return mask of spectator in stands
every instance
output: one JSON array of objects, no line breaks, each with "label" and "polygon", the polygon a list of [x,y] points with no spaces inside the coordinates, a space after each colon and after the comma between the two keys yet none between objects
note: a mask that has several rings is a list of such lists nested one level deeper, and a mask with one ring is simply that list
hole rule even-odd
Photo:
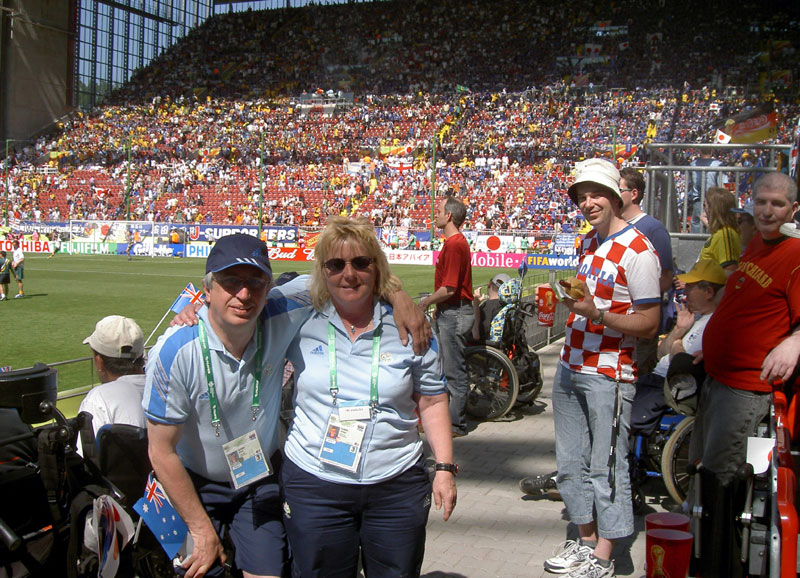
[{"label": "spectator in stands", "polygon": [[739,208],[735,207],[730,210],[735,214],[741,241],[742,254],[744,252],[757,231],[754,218],[753,201],[748,201],[743,207]]},{"label": "spectator in stands", "polygon": [[619,188],[620,176],[614,164],[601,159],[591,159],[577,164],[575,181],[567,192],[592,227],[583,241],[578,270],[578,285],[585,296],[578,300],[565,299],[564,303],[570,312],[566,327],[565,342],[554,380],[553,403],[558,476],[557,483],[571,521],[578,526],[579,541],[566,541],[545,563],[546,570],[571,576],[594,576],[600,578],[614,576],[614,566],[611,556],[615,541],[632,533],[634,529],[627,454],[630,418],[636,375],[634,356],[635,337],[653,337],[658,327],[660,297],[658,257],[646,237],[621,217],[623,200]]},{"label": "spectator in stands", "polygon": [[[704,207],[703,202],[706,200],[709,188],[714,187],[721,187],[728,181],[724,174],[718,171],[692,171],[690,175],[689,201],[692,213],[691,233],[702,233],[703,229],[700,217]],[[690,165],[697,167],[710,167],[723,166],[722,162],[714,158],[712,149],[704,148],[696,159]]]},{"label": "spectator in stands", "polygon": [[475,319],[472,330],[472,339],[477,342],[485,341],[490,332],[492,320],[503,307],[499,299],[498,290],[503,284],[511,279],[510,276],[504,273],[499,273],[491,278],[486,288],[486,294],[484,296],[480,287],[474,290],[474,297],[472,302]]},{"label": "spectator in stands", "polygon": [[754,184],[753,212],[758,232],[749,243],[737,270],[729,275],[723,296],[703,335],[702,353],[708,377],[703,385],[690,446],[689,461],[700,460],[707,470],[715,474],[720,484],[728,484],[745,459],[746,440],[768,411],[772,389],[789,380],[800,357],[800,270],[797,266],[797,256],[800,252],[800,239],[787,237],[780,232],[781,225],[790,221],[797,208],[797,184],[785,174],[774,172],[760,177]]},{"label": "spectator in stands", "polygon": [[701,250],[698,259],[704,259],[708,258],[716,260],[725,271],[729,274],[736,270],[737,265],[741,251],[741,241],[736,220],[736,215],[731,211],[735,206],[735,198],[727,189],[720,187],[710,187],[706,193],[706,197],[704,202],[708,228],[711,234]]},{"label": "spectator in stands", "polygon": [[127,424],[145,428],[147,424],[141,406],[145,382],[145,372],[144,339],[142,331],[138,324],[132,319],[117,315],[112,315],[102,319],[97,323],[94,332],[82,342],[91,346],[94,365],[101,384],[88,392],[81,403],[79,411],[87,411],[93,416],[92,423],[95,436],[102,426],[109,424]]},{"label": "spectator in stands", "polygon": [[641,172],[629,167],[620,170],[620,191],[623,201],[622,218],[635,227],[649,239],[657,253],[661,268],[661,274],[659,283],[662,296],[662,302],[659,329],[656,336],[649,338],[637,338],[636,355],[637,371],[642,375],[652,372],[657,362],[658,335],[666,332],[669,328],[674,310],[672,306],[671,292],[673,277],[673,262],[671,240],[666,227],[657,219],[644,212],[640,206],[644,196],[645,182]]}]

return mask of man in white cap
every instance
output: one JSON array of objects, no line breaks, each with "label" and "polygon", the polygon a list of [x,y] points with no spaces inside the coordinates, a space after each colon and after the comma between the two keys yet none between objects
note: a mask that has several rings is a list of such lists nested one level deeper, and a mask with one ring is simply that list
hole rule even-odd
[{"label": "man in white cap", "polygon": [[113,315],[104,318],[97,323],[94,332],[82,341],[91,347],[95,366],[101,385],[90,390],[82,401],[79,411],[89,412],[93,418],[92,423],[95,435],[102,426],[109,424],[127,424],[145,428],[146,422],[141,406],[142,397],[145,383],[144,356],[144,339],[142,331],[138,324],[132,319],[117,315]]},{"label": "man in white cap", "polygon": [[571,521],[579,527],[579,541],[566,541],[545,564],[545,570],[570,576],[605,578],[615,575],[611,556],[615,540],[631,534],[634,529],[627,455],[630,418],[636,375],[634,353],[636,337],[653,337],[659,324],[661,291],[659,286],[660,268],[655,251],[645,236],[621,217],[623,201],[619,188],[620,174],[614,165],[602,159],[590,159],[576,165],[576,180],[567,192],[592,228],[582,241],[577,277],[586,297],[579,300],[566,299],[564,303],[570,312],[566,327],[565,342],[555,376],[552,395],[558,472],[557,483]]}]

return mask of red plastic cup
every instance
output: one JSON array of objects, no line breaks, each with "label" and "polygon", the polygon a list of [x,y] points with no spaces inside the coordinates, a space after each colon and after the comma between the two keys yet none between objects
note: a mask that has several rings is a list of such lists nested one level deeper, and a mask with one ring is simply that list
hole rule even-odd
[{"label": "red plastic cup", "polygon": [[671,529],[689,532],[690,528],[690,518],[684,514],[669,512],[659,512],[648,514],[645,518],[646,530],[659,529]]},{"label": "red plastic cup", "polygon": [[691,557],[693,537],[690,533],[678,530],[661,528],[646,531],[646,556],[647,578],[687,578],[689,570]]}]

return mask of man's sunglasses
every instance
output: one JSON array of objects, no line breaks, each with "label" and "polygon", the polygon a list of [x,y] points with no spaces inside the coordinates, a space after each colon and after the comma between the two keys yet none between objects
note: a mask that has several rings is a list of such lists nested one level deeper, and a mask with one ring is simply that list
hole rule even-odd
[{"label": "man's sunglasses", "polygon": [[357,256],[351,260],[347,260],[339,258],[334,258],[327,260],[324,264],[325,268],[334,275],[343,271],[347,263],[350,263],[355,270],[360,272],[367,271],[374,260],[373,258],[366,256]]},{"label": "man's sunglasses", "polygon": [[254,292],[260,291],[265,289],[269,282],[268,278],[260,277],[239,277],[234,275],[224,276],[214,275],[214,280],[227,292],[234,295],[240,291],[243,286],[246,286],[249,291]]}]

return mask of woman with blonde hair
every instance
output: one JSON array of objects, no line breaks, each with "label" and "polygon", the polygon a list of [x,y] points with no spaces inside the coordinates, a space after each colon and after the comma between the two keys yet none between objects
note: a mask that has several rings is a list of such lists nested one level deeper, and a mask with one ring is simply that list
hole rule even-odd
[{"label": "woman with blonde hair", "polygon": [[[386,297],[400,287],[400,281],[391,272],[371,223],[366,219],[330,218],[317,243],[310,291],[314,312],[291,344],[287,356],[296,369],[295,413],[285,446],[285,459],[281,473],[285,500],[284,521],[292,554],[293,575],[305,578],[356,577],[360,555],[365,576],[419,576],[424,553],[425,529],[432,496],[447,521],[456,503],[455,473],[447,396],[435,338],[426,354],[417,357],[410,346],[402,346]],[[417,410],[436,462],[432,485],[425,465],[416,415]]]},{"label": "woman with blonde hair", "polygon": [[704,216],[711,235],[700,252],[698,260],[707,259],[713,259],[729,274],[736,270],[741,251],[741,242],[735,213],[730,211],[736,206],[735,197],[730,191],[722,187],[710,187],[706,192]]}]

